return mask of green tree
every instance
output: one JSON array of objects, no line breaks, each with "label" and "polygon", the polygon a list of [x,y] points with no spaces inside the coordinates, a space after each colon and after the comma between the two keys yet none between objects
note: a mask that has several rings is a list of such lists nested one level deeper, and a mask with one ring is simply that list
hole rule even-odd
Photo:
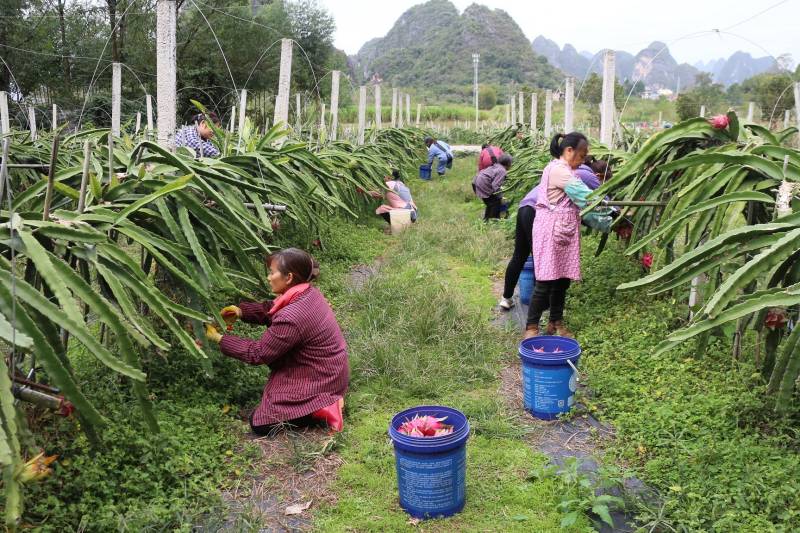
[{"label": "green tree", "polygon": [[785,110],[794,108],[795,103],[792,89],[793,83],[792,75],[786,72],[778,73],[763,73],[745,80],[742,84],[743,95],[747,100],[756,102],[761,110],[761,118],[765,120],[782,121]]},{"label": "green tree", "polygon": [[479,90],[479,96],[478,101],[480,109],[488,110],[493,108],[497,103],[497,95],[496,91],[493,87],[489,86],[481,86]]}]

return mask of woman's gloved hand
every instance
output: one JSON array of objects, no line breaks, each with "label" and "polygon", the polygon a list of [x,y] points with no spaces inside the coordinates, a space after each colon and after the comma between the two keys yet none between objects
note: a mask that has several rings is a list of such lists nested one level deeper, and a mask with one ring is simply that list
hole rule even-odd
[{"label": "woman's gloved hand", "polygon": [[207,323],[205,325],[205,332],[207,340],[216,344],[219,344],[223,336],[217,329],[213,324]]},{"label": "woman's gloved hand", "polygon": [[242,313],[240,308],[231,304],[230,306],[227,306],[220,310],[220,314],[227,325],[227,330],[230,331],[233,329],[233,324],[241,317]]}]

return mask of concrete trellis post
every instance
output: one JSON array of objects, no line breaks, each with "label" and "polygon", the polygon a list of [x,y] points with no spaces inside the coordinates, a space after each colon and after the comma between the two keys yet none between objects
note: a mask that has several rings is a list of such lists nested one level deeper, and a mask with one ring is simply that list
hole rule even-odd
[{"label": "concrete trellis post", "polygon": [[58,125],[58,109],[56,104],[52,104],[52,110],[51,129],[54,133],[57,129]]},{"label": "concrete trellis post", "polygon": [[397,117],[397,124],[396,124],[398,128],[403,128],[404,126],[403,98],[404,95],[402,93],[398,93]]},{"label": "concrete trellis post", "polygon": [[524,115],[524,93],[519,91],[518,96],[518,117],[517,122],[521,124],[525,124]]},{"label": "concrete trellis post", "polygon": [[228,129],[230,133],[234,132],[235,127],[236,115],[236,107],[232,106],[230,113],[230,117]]},{"label": "concrete trellis post", "polygon": [[512,123],[516,123],[518,118],[516,112],[516,100],[513,95],[510,99],[510,114]]},{"label": "concrete trellis post", "polygon": [[153,131],[153,113],[152,100],[152,96],[148,94],[146,97],[146,124],[148,132]]},{"label": "concrete trellis post", "polygon": [[119,137],[121,133],[121,64],[115,61],[112,65],[112,120],[111,129],[112,133],[115,137]]},{"label": "concrete trellis post", "polygon": [[545,138],[549,139],[552,134],[552,90],[548,89],[545,94],[545,107],[544,128],[544,132]]},{"label": "concrete trellis post", "polygon": [[0,91],[0,135],[5,134],[10,132],[10,124],[8,108],[8,104],[7,93],[4,91]]},{"label": "concrete trellis post", "polygon": [[658,118],[658,128],[661,128],[663,123],[663,112],[659,111]]},{"label": "concrete trellis post", "polygon": [[786,109],[784,114],[783,129],[785,129],[789,127],[790,119],[790,110]]},{"label": "concrete trellis post", "polygon": [[36,121],[35,110],[33,106],[28,107],[29,123],[31,139],[33,142],[38,138]]},{"label": "concrete trellis post", "polygon": [[564,133],[568,133],[574,131],[574,93],[575,79],[572,77],[567,77],[565,81],[565,105],[564,128]]},{"label": "concrete trellis post", "polygon": [[406,125],[409,126],[411,125],[411,99],[410,94],[406,94]]},{"label": "concrete trellis post", "polygon": [[326,115],[326,106],[323,102],[321,105],[320,126],[320,132],[323,132],[326,128],[325,113]]},{"label": "concrete trellis post", "polygon": [[340,77],[341,72],[337,70],[332,71],[331,86],[330,111],[331,117],[331,128],[330,139],[335,141],[337,139],[338,125],[338,111],[339,99]]},{"label": "concrete trellis post", "polygon": [[375,111],[375,129],[382,129],[382,113],[381,92],[381,88],[380,84],[375,84],[374,87]]},{"label": "concrete trellis post", "polygon": [[362,84],[359,91],[359,99],[358,122],[358,145],[362,145],[364,144],[366,116],[366,109],[367,87]]},{"label": "concrete trellis post", "polygon": [[302,124],[301,94],[297,93],[296,95],[295,116],[295,122],[296,124],[295,129],[298,134],[301,132]]},{"label": "concrete trellis post", "polygon": [[614,102],[615,84],[615,53],[611,50],[606,50],[604,59],[603,72],[601,124],[600,142],[611,148],[613,141]]},{"label": "concrete trellis post", "polygon": [[134,135],[138,134],[141,128],[141,112],[137,112],[136,114],[135,125],[135,130]]},{"label": "concrete trellis post", "polygon": [[701,117],[705,117],[706,111],[706,107],[705,105],[701,105],[700,110],[700,112],[699,116]]},{"label": "concrete trellis post", "polygon": [[392,90],[392,96],[391,119],[391,127],[393,128],[397,127],[397,116],[398,94],[398,89],[394,88]]},{"label": "concrete trellis post", "polygon": [[747,121],[749,122],[753,122],[755,113],[755,102],[749,102],[748,104]]},{"label": "concrete trellis post", "polygon": [[795,82],[794,86],[795,115],[796,125],[800,130],[800,82]]},{"label": "concrete trellis post", "polygon": [[506,117],[506,126],[510,126],[511,124],[511,120],[510,107],[507,103],[504,107],[505,107]]},{"label": "concrete trellis post", "polygon": [[239,139],[239,144],[241,141],[241,135],[243,131],[245,124],[246,115],[247,95],[247,91],[243,88],[240,93],[239,107],[238,122],[237,131],[240,136]]},{"label": "concrete trellis post", "polygon": [[421,109],[422,105],[419,103],[417,104],[416,121],[415,123],[417,127],[418,126],[420,125]]},{"label": "concrete trellis post", "polygon": [[288,126],[290,88],[291,76],[292,52],[292,40],[285,38],[281,40],[281,57],[279,77],[278,92],[276,99],[274,114],[274,124],[282,123]]},{"label": "concrete trellis post", "polygon": [[157,52],[157,119],[158,142],[166,149],[173,150],[176,125],[176,6],[175,0],[157,0],[156,42]]},{"label": "concrete trellis post", "polygon": [[537,93],[531,93],[531,104],[530,125],[531,131],[535,132],[537,128],[538,99]]}]

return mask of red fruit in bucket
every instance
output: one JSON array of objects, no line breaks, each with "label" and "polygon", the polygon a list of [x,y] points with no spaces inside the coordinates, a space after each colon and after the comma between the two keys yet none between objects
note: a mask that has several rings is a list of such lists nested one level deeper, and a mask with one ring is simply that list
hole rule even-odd
[{"label": "red fruit in bucket", "polygon": [[708,120],[711,125],[714,129],[720,129],[718,130],[726,129],[729,125],[729,119],[727,115],[717,115],[712,117]]},{"label": "red fruit in bucket", "polygon": [[407,420],[401,424],[397,431],[403,434],[415,437],[437,437],[452,434],[454,426],[441,423],[448,417],[437,418],[426,415],[422,416],[416,415],[411,420]]}]

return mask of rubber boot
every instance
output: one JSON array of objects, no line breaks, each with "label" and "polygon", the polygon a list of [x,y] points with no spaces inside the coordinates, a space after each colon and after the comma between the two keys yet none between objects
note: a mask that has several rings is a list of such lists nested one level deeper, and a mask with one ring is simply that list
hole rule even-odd
[{"label": "rubber boot", "polygon": [[343,429],[343,417],[342,410],[344,405],[344,401],[341,397],[339,400],[328,406],[312,413],[312,419],[323,421],[335,432],[341,432]]},{"label": "rubber boot", "polygon": [[537,325],[529,325],[531,326],[527,326],[526,330],[525,330],[523,339],[526,339],[539,336],[540,335],[539,326]]},{"label": "rubber boot", "polygon": [[555,335],[568,338],[574,338],[574,334],[565,326],[563,320],[558,320],[560,321],[555,321],[548,324],[548,333],[552,324],[555,331]]}]

